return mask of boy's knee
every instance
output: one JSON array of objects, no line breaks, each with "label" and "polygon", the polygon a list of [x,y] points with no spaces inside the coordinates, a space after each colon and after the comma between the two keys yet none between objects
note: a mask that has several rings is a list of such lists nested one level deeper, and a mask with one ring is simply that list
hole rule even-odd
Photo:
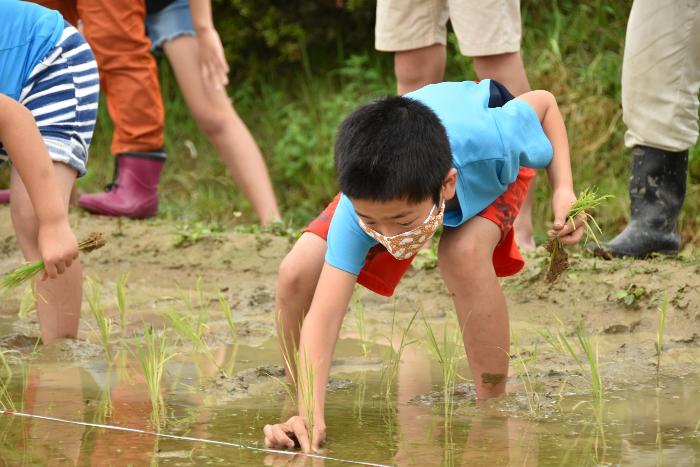
[{"label": "boy's knee", "polygon": [[441,242],[438,254],[438,260],[440,269],[443,274],[453,274],[458,273],[462,276],[472,274],[481,274],[484,268],[492,268],[492,254],[487,245],[482,244],[478,239],[470,237],[464,237],[462,238],[451,238],[445,239]]},{"label": "boy's knee", "polygon": [[198,108],[191,111],[201,131],[207,135],[210,136],[218,134],[224,131],[227,123],[225,116],[221,112],[213,111],[210,109]]}]

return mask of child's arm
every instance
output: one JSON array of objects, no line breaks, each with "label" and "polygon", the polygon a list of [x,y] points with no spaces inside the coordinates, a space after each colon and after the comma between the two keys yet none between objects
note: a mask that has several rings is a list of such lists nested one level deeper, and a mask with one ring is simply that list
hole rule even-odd
[{"label": "child's arm", "polygon": [[[325,439],[325,428],[324,404],[332,357],[342,322],[356,282],[356,276],[329,265],[324,264],[310,309],[303,323],[300,340],[298,377],[297,378],[299,416],[291,417],[287,422],[274,425],[265,425],[265,446],[277,448],[294,448],[294,442],[290,435],[295,436],[304,452],[318,449]],[[313,387],[313,400],[307,402],[305,382],[309,381],[308,367],[312,367]],[[313,444],[309,445],[307,406],[309,402],[313,405],[308,412],[313,412]]]},{"label": "child's arm", "polygon": [[31,113],[28,109],[16,101],[0,93],[0,139],[29,194],[34,210],[39,222],[38,245],[42,258],[45,263],[45,277],[55,278],[66,270],[78,256],[78,247],[76,239],[69,225],[65,206],[55,179],[53,164]]},{"label": "child's arm", "polygon": [[573,244],[579,242],[584,232],[584,226],[581,221],[577,221],[574,226],[566,222],[567,215],[572,204],[576,201],[576,197],[573,186],[568,139],[565,124],[554,96],[549,91],[537,90],[520,95],[516,98],[527,102],[536,112],[541,122],[543,130],[552,144],[553,152],[552,161],[547,170],[552,188],[552,205],[554,218],[553,231],[550,231],[550,235],[558,237],[562,243]]},{"label": "child's arm", "polygon": [[201,71],[205,84],[216,90],[223,89],[228,83],[228,76],[229,68],[220,38],[214,26],[213,21],[211,7],[211,0],[189,0],[189,2],[199,48],[199,57],[201,65]]}]

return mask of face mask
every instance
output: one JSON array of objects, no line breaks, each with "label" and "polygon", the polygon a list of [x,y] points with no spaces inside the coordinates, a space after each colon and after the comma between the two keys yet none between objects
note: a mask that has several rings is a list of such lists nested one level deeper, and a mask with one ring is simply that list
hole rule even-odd
[{"label": "face mask", "polygon": [[375,231],[369,227],[358,217],[360,227],[371,237],[384,246],[391,255],[400,260],[408,259],[418,253],[428,239],[432,237],[442,222],[444,213],[445,205],[444,201],[441,201],[439,211],[435,213],[437,206],[434,205],[424,222],[419,226],[409,231],[392,236],[385,236]]}]

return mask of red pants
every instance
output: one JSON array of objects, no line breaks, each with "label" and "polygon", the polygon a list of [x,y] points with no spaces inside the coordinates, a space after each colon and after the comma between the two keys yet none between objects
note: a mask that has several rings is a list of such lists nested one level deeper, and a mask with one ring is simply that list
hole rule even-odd
[{"label": "red pants", "polygon": [[[513,275],[520,271],[525,264],[515,241],[512,226],[526,197],[530,182],[535,174],[535,169],[521,168],[518,177],[506,190],[502,195],[477,215],[487,219],[498,225],[502,233],[502,239],[495,249],[493,255],[493,264],[497,276],[502,277]],[[358,283],[380,295],[391,296],[399,282],[409,267],[415,256],[405,260],[399,260],[393,257],[382,245],[376,245],[370,250],[365,263],[358,277]],[[304,232],[311,232],[326,240],[331,221],[341,195],[339,193],[322,213],[307,226]]]},{"label": "red pants", "polygon": [[157,151],[163,147],[164,115],[156,63],[150,51],[151,45],[145,30],[145,0],[33,0],[37,3],[60,12],[68,22],[76,26],[78,18],[82,21],[84,34],[96,57],[100,74],[100,87],[106,97],[108,111],[114,125],[114,131],[111,149],[113,153]]}]

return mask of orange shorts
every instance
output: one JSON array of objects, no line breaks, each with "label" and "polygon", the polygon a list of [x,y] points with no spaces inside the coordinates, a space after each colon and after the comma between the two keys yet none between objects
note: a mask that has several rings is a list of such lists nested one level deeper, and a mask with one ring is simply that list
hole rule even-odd
[{"label": "orange shorts", "polygon": [[[512,225],[524,201],[531,181],[535,174],[535,169],[522,167],[519,172],[517,179],[507,188],[505,192],[486,208],[477,215],[487,219],[498,225],[502,233],[502,239],[495,249],[493,255],[493,264],[498,278],[513,275],[520,271],[524,265],[524,261],[516,244]],[[365,263],[357,279],[358,283],[380,295],[391,296],[399,282],[409,267],[415,256],[405,260],[399,260],[393,257],[382,245],[375,245],[369,252]],[[319,216],[310,223],[304,231],[313,233],[326,240],[331,221],[340,198],[339,193]]]}]

